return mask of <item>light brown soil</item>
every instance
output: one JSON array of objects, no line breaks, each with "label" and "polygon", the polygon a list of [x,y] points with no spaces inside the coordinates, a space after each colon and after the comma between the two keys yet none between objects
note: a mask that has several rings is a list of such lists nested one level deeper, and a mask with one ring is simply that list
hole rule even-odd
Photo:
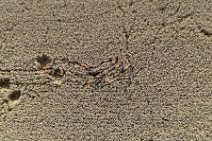
[{"label": "light brown soil", "polygon": [[212,64],[212,27],[211,22],[212,2],[207,0],[102,0],[19,0],[0,1],[0,141],[73,141],[77,140],[92,141],[173,141],[179,140],[192,141],[197,140],[212,141]]}]

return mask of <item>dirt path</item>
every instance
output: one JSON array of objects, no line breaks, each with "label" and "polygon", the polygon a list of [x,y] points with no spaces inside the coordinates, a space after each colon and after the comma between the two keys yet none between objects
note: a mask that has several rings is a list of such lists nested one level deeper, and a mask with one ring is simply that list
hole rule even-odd
[{"label": "dirt path", "polygon": [[39,141],[91,140],[100,141],[129,141],[140,141],[212,140],[211,128],[212,114],[212,94],[212,38],[211,13],[212,5],[211,1],[195,0],[122,0],[107,0],[101,1],[93,0],[48,0],[22,1],[10,0],[0,2],[0,140],[5,141]]}]

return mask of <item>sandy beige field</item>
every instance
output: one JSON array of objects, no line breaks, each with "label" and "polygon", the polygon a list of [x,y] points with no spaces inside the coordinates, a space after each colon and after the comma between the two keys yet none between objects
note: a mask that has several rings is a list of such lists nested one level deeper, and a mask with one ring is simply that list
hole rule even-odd
[{"label": "sandy beige field", "polygon": [[212,136],[212,23],[212,1],[206,0],[72,0],[0,0],[0,141],[198,141],[212,141]]}]

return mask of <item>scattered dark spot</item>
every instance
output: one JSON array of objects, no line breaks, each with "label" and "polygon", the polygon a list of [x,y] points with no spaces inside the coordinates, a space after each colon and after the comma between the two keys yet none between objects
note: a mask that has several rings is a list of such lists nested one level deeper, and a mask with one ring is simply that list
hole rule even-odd
[{"label": "scattered dark spot", "polygon": [[71,44],[68,42],[67,41],[66,46],[69,46]]},{"label": "scattered dark spot", "polygon": [[51,57],[45,54],[43,54],[41,55],[36,57],[36,60],[39,64],[44,65],[50,64],[52,61]]},{"label": "scattered dark spot", "polygon": [[58,23],[59,22],[63,21],[61,19],[57,19]]},{"label": "scattered dark spot", "polygon": [[9,93],[8,98],[13,101],[16,100],[18,100],[19,99],[21,95],[21,91],[19,90],[14,90],[10,95]]},{"label": "scattered dark spot", "polygon": [[134,2],[132,0],[129,4],[129,6],[132,6]]},{"label": "scattered dark spot", "polygon": [[126,39],[129,39],[130,35],[129,37],[129,34],[125,34]]},{"label": "scattered dark spot", "polygon": [[161,24],[164,28],[165,26],[165,22],[162,22]]},{"label": "scattered dark spot", "polygon": [[65,57],[64,57],[60,60],[64,63],[65,63],[69,61],[69,59]]},{"label": "scattered dark spot", "polygon": [[4,103],[8,103],[9,102],[8,99],[4,99],[2,100]]},{"label": "scattered dark spot", "polygon": [[169,119],[162,117],[161,119],[164,121],[169,121]]},{"label": "scattered dark spot", "polygon": [[63,6],[64,8],[67,7],[67,3],[64,3]]},{"label": "scattered dark spot", "polygon": [[178,20],[179,22],[183,22],[182,21],[192,17],[194,13],[189,13],[183,16],[180,16]]},{"label": "scattered dark spot", "polygon": [[46,29],[45,34],[48,34],[50,29],[49,28],[47,25]]},{"label": "scattered dark spot", "polygon": [[12,108],[9,108],[6,110],[11,111],[12,111]]},{"label": "scattered dark spot", "polygon": [[56,76],[57,77],[61,77],[65,74],[65,70],[61,67],[56,67],[58,68],[53,68],[49,71],[49,75]]},{"label": "scattered dark spot", "polygon": [[103,69],[98,69],[100,70],[94,70],[88,71],[88,73],[87,74],[91,76],[95,76],[94,77],[98,75],[104,71]]},{"label": "scattered dark spot", "polygon": [[212,34],[212,32],[208,31],[205,29],[201,29],[200,32],[207,36],[211,36]]},{"label": "scattered dark spot", "polygon": [[133,10],[132,13],[137,13],[137,11],[135,10]]},{"label": "scattered dark spot", "polygon": [[10,79],[8,78],[0,78],[0,87],[8,88],[10,84]]},{"label": "scattered dark spot", "polygon": [[119,59],[118,60],[118,56],[116,57],[111,59],[111,61],[112,65],[113,65],[117,64]]},{"label": "scattered dark spot", "polygon": [[130,36],[129,32],[127,31],[125,27],[123,27],[123,33],[125,34],[125,38],[128,40]]},{"label": "scattered dark spot", "polygon": [[160,6],[159,11],[164,12],[165,11],[165,7],[161,7]]},{"label": "scattered dark spot", "polygon": [[120,67],[120,72],[123,73],[125,72],[124,65],[124,63],[122,61]]}]

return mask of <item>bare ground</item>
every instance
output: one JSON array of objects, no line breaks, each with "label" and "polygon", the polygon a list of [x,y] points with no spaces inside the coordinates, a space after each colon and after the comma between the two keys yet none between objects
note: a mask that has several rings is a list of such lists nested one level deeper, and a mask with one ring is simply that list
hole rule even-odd
[{"label": "bare ground", "polygon": [[38,141],[92,140],[99,141],[141,141],[212,140],[212,131],[211,127],[212,117],[212,70],[212,36],[211,15],[212,3],[208,0],[122,0],[85,0],[43,0],[25,1],[9,0],[0,2],[0,140],[5,141]]}]

